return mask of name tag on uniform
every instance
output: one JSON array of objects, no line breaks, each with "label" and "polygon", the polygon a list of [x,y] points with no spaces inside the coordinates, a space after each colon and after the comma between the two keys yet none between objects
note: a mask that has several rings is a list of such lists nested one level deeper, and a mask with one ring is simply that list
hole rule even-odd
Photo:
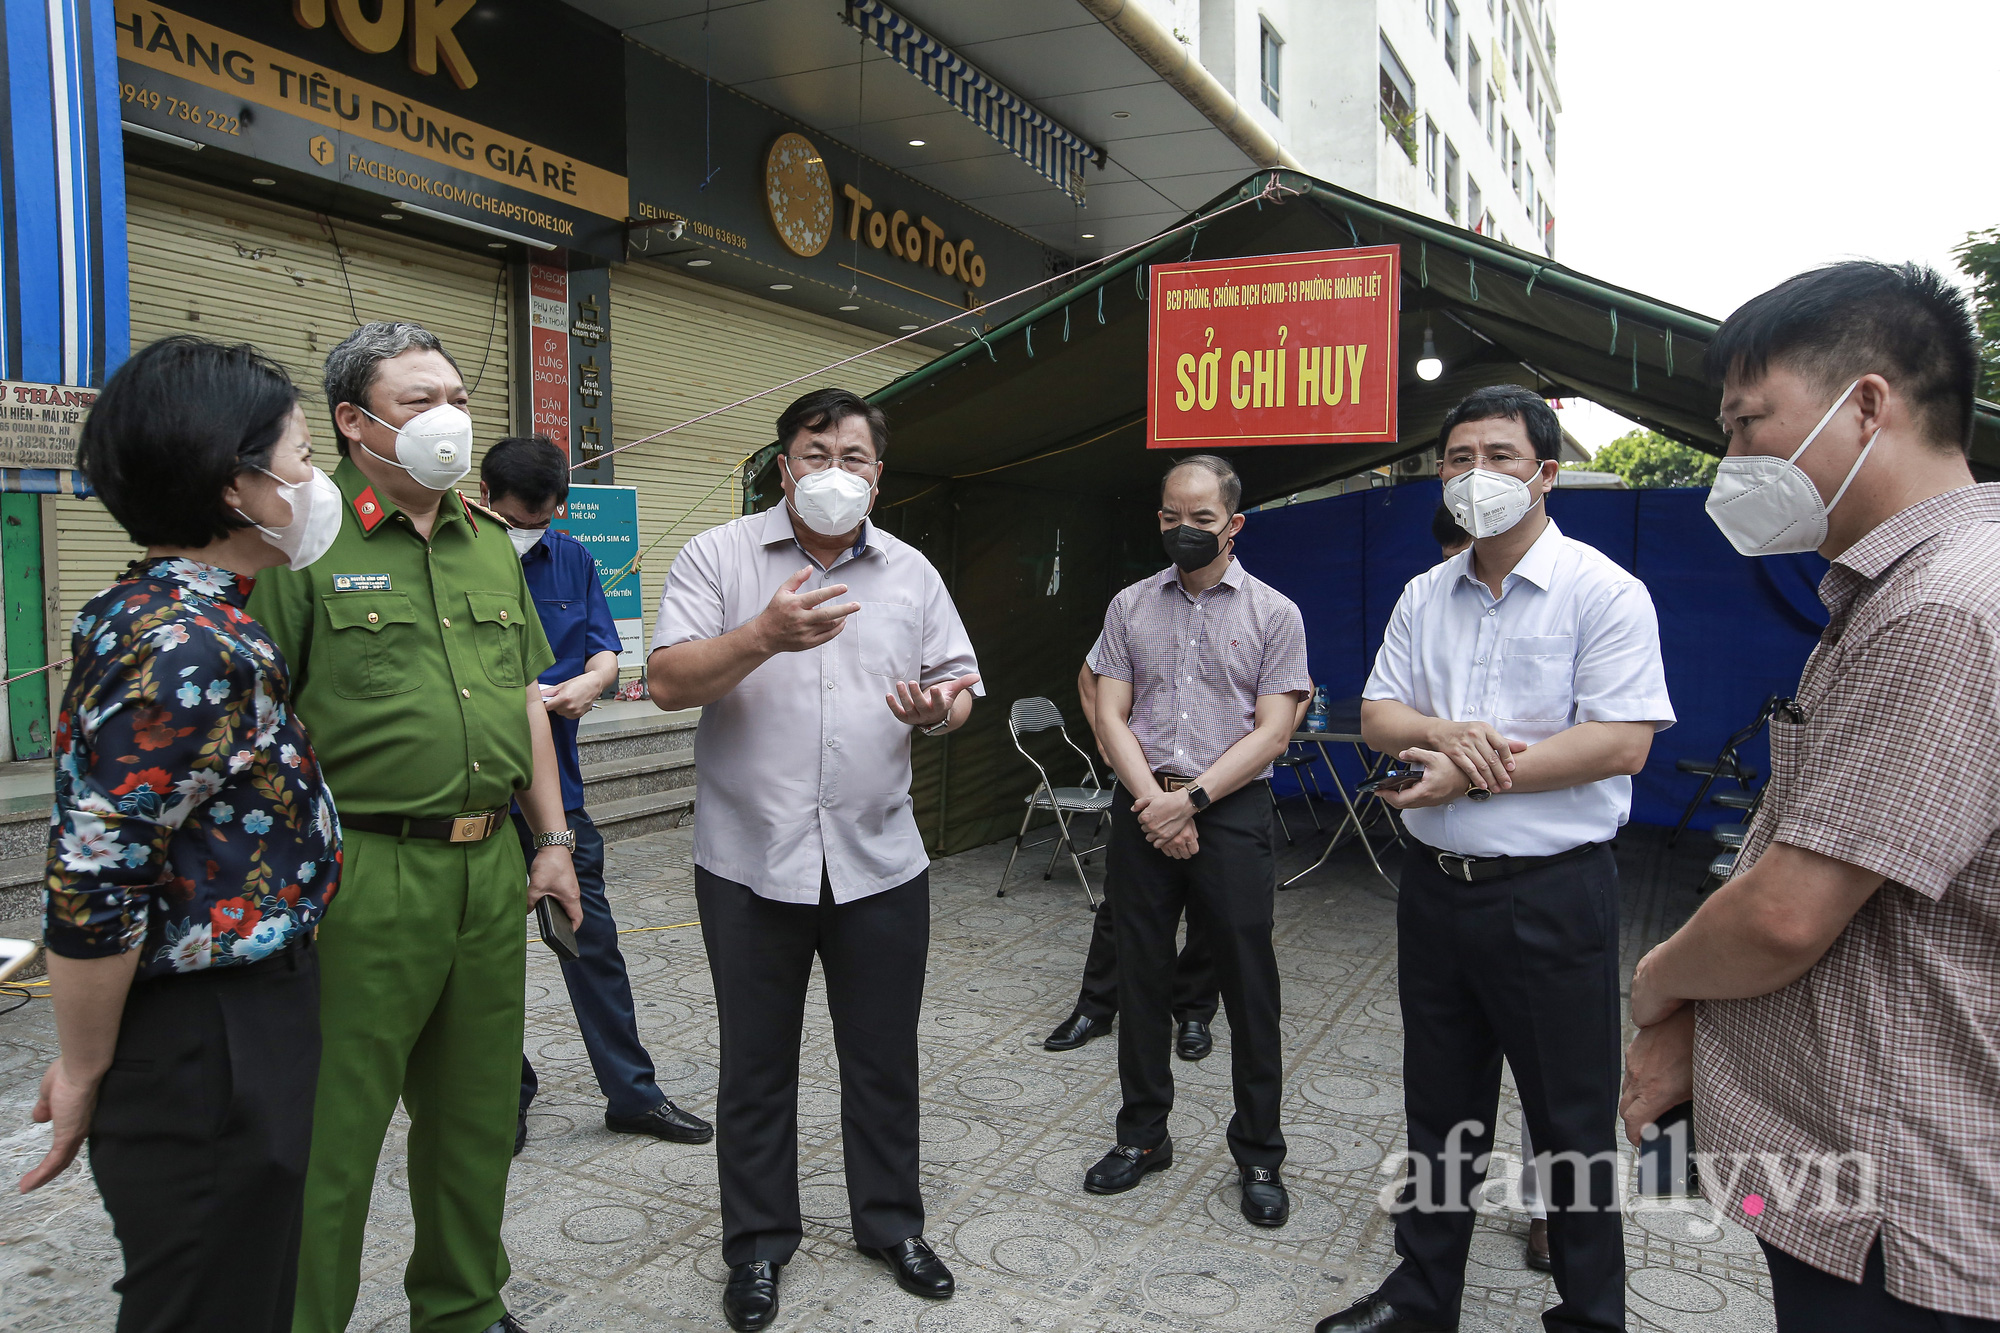
[{"label": "name tag on uniform", "polygon": [[333,576],[332,582],[334,591],[385,591],[392,590],[391,577],[386,574],[342,574]]}]

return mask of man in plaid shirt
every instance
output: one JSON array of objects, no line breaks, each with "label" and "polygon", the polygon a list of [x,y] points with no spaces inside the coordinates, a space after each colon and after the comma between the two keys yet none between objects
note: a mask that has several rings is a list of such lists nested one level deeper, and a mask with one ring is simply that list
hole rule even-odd
[{"label": "man in plaid shirt", "polygon": [[1708,347],[1729,445],[1707,507],[1724,534],[1746,555],[1816,550],[1833,562],[1819,589],[1832,618],[1805,668],[1794,706],[1772,721],[1771,782],[1732,877],[1682,929],[1639,962],[1629,994],[1639,1034],[1628,1053],[1623,1113],[1633,1141],[1663,1110],[1693,1096],[1703,1187],[1712,1205],[1755,1231],[1767,1254],[1780,1333],[2000,1330],[2000,861],[2000,486],[1975,485],[1967,463],[1979,363],[1975,331],[1959,291],[1928,268],[1851,261],[1800,275],[1742,306]]}]

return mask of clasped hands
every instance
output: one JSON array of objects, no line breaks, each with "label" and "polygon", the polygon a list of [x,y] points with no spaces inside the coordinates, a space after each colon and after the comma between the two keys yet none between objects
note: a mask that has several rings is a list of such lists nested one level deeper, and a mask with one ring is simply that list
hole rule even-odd
[{"label": "clasped hands", "polygon": [[1173,859],[1190,859],[1198,850],[1198,837],[1194,819],[1195,809],[1185,790],[1140,797],[1131,806],[1149,843]]},{"label": "clasped hands", "polygon": [[1395,808],[1406,810],[1432,807],[1458,800],[1475,787],[1497,794],[1512,788],[1513,755],[1528,748],[1527,743],[1505,737],[1488,723],[1436,720],[1429,738],[1430,746],[1405,748],[1397,757],[1406,763],[1423,764],[1425,771],[1419,783],[1399,791],[1378,791],[1381,799]]}]

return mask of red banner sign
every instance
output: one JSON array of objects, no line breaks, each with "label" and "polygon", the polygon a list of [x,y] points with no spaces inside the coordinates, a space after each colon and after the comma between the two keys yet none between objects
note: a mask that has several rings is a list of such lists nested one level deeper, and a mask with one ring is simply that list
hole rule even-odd
[{"label": "red banner sign", "polygon": [[569,287],[567,271],[554,265],[529,264],[532,430],[546,436],[567,453],[570,445]]},{"label": "red banner sign", "polygon": [[1399,247],[1387,246],[1153,266],[1149,320],[1148,448],[1176,448],[1393,441],[1397,435]]}]

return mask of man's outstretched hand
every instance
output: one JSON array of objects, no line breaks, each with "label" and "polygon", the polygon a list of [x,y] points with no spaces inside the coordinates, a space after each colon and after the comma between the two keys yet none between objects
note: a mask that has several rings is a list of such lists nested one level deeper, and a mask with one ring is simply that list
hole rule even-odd
[{"label": "man's outstretched hand", "polygon": [[848,616],[860,610],[859,602],[832,603],[832,599],[848,592],[845,584],[832,584],[801,595],[798,591],[811,576],[812,569],[802,568],[783,584],[757,618],[757,641],[768,654],[804,651],[820,646],[840,633]]},{"label": "man's outstretched hand", "polygon": [[958,695],[980,681],[980,675],[974,673],[942,681],[927,690],[915,681],[897,682],[894,693],[885,696],[889,709],[898,720],[917,727],[935,726],[948,718]]}]

